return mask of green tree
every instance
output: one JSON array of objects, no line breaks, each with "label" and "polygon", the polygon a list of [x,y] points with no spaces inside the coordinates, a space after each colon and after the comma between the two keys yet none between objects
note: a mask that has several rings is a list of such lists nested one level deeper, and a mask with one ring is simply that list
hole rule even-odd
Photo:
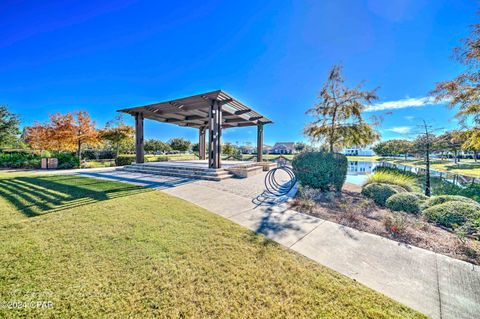
[{"label": "green tree", "polygon": [[103,130],[100,131],[100,137],[101,139],[109,142],[112,147],[115,150],[117,158],[121,149],[131,149],[132,145],[134,145],[134,131],[133,127],[125,124],[122,116],[118,116],[113,120],[108,122]]},{"label": "green tree", "polygon": [[161,152],[163,153],[168,152],[172,150],[169,144],[168,144],[157,139],[149,139],[145,141],[144,148],[145,152],[153,153],[157,152]]},{"label": "green tree", "polygon": [[240,152],[240,151],[236,146],[231,143],[228,142],[223,145],[222,146],[222,154],[228,155],[232,155],[239,154]]},{"label": "green tree", "polygon": [[295,150],[298,152],[304,152],[306,150],[307,146],[304,142],[296,142],[294,145]]},{"label": "green tree", "polygon": [[461,149],[462,149],[462,145],[466,142],[467,136],[465,132],[459,131],[449,131],[444,133],[437,138],[437,145],[436,150],[447,150],[454,153],[454,160],[456,164],[459,161],[458,154]]},{"label": "green tree", "polygon": [[169,141],[170,148],[171,146],[172,150],[174,150],[182,152],[186,152],[190,150],[191,146],[191,142],[185,139],[181,138],[174,138]]},{"label": "green tree", "polygon": [[14,144],[18,139],[18,135],[20,134],[19,125],[20,123],[18,115],[9,112],[6,106],[0,106],[0,146],[11,146],[12,142]]},{"label": "green tree", "polygon": [[339,65],[334,65],[329,73],[328,79],[323,86],[318,97],[318,101],[316,105],[308,110],[307,113],[313,115],[316,119],[312,122],[307,124],[304,130],[305,134],[315,141],[321,141],[327,144],[330,152],[333,152],[335,147],[339,148],[357,145],[368,145],[379,139],[379,134],[373,129],[372,125],[366,122],[362,117],[362,113],[367,105],[378,99],[376,94],[376,90],[368,91],[364,91],[361,83],[353,88],[349,88],[343,83],[345,82],[342,76],[342,67]]}]

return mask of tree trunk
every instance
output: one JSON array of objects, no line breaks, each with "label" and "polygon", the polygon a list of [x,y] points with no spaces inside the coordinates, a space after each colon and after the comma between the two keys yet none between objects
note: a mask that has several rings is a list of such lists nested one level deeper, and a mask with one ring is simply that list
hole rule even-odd
[{"label": "tree trunk", "polygon": [[428,144],[428,140],[427,142],[426,153],[426,173],[425,171],[426,176],[425,185],[425,195],[429,197],[431,196],[430,183],[430,152]]},{"label": "tree trunk", "polygon": [[474,153],[474,162],[477,162],[478,153],[479,152],[475,150],[473,151]]},{"label": "tree trunk", "polygon": [[77,156],[79,160],[80,162],[81,160],[81,142],[82,141],[78,140],[77,149]]},{"label": "tree trunk", "polygon": [[456,165],[457,161],[457,155],[458,151],[456,149],[454,152],[454,162]]}]

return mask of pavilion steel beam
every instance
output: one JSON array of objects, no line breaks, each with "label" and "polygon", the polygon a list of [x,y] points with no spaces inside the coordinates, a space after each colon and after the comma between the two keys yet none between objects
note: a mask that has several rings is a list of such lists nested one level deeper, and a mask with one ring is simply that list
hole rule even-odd
[{"label": "pavilion steel beam", "polygon": [[135,132],[136,142],[135,146],[136,152],[136,163],[144,163],[144,118],[143,113],[139,112],[138,112],[136,113],[135,114]]},{"label": "pavilion steel beam", "polygon": [[213,100],[209,112],[209,143],[208,147],[209,153],[209,168],[221,168],[221,136],[222,110],[222,106],[215,100]]},{"label": "pavilion steel beam", "polygon": [[199,130],[199,159],[201,160],[205,160],[206,158],[206,127],[200,127]]},{"label": "pavilion steel beam", "polygon": [[263,158],[263,123],[258,123],[257,128],[257,162],[262,162]]}]

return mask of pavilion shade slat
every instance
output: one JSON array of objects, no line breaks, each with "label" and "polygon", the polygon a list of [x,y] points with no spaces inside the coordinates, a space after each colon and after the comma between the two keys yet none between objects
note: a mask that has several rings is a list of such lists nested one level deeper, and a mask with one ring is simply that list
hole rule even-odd
[{"label": "pavilion shade slat", "polygon": [[213,100],[217,100],[222,107],[222,128],[248,126],[255,126],[261,123],[272,123],[269,119],[263,116],[227,94],[224,91],[218,90],[188,97],[142,106],[119,110],[121,112],[133,115],[137,113],[142,113],[144,118],[184,126],[200,128],[208,125],[208,113]]}]

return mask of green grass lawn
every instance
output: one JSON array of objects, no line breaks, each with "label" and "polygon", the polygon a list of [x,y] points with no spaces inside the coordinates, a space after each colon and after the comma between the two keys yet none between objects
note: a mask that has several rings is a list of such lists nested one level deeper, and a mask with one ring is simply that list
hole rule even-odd
[{"label": "green grass lawn", "polygon": [[[431,160],[431,168],[440,171],[461,174],[480,178],[480,162],[475,162],[474,160],[470,160],[462,159],[459,163],[455,164],[453,159],[446,159],[444,160],[435,158]],[[398,164],[408,165],[420,167],[425,169],[425,162],[420,159],[408,159],[408,160],[396,158],[380,158],[382,160]]]},{"label": "green grass lawn", "polygon": [[0,317],[78,317],[89,318],[112,317],[120,318],[133,317],[225,317],[266,318],[282,317],[301,318],[419,318],[423,316],[356,282],[311,261],[204,209],[161,192],[131,185],[74,176],[54,176],[0,173],[0,264],[0,301],[52,301],[54,307],[47,309],[30,308],[17,310],[0,308]]}]

